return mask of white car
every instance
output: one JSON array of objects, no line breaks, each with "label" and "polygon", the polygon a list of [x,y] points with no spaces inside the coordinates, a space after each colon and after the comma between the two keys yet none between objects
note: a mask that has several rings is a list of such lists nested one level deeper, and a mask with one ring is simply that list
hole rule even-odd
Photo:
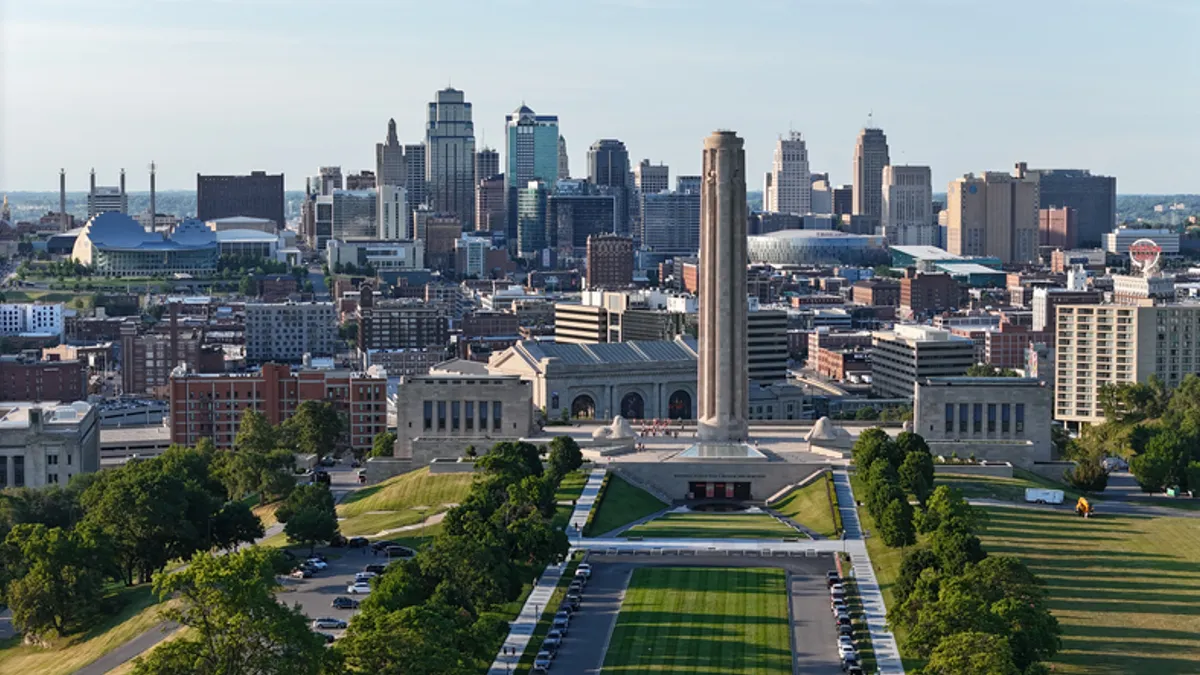
[{"label": "white car", "polygon": [[348,586],[346,592],[352,594],[368,594],[372,591],[369,583],[365,581],[356,581],[355,583]]},{"label": "white car", "polygon": [[323,570],[327,569],[328,565],[326,562],[317,558],[308,558],[305,562],[312,567],[318,570]]},{"label": "white car", "polygon": [[831,595],[838,594],[845,595],[845,588],[841,583],[837,583],[830,586],[829,590]]},{"label": "white car", "polygon": [[370,579],[379,576],[374,572],[360,572],[355,574],[355,582],[369,582]]},{"label": "white car", "polygon": [[342,620],[330,617],[321,617],[312,621],[312,629],[344,629],[347,627],[347,623]]},{"label": "white car", "polygon": [[855,648],[852,644],[840,643],[838,645],[838,652],[840,660],[850,656],[857,658],[857,653]]},{"label": "white car", "polygon": [[576,569],[576,576],[582,576],[589,579],[592,574],[592,569],[589,563],[581,563]]}]

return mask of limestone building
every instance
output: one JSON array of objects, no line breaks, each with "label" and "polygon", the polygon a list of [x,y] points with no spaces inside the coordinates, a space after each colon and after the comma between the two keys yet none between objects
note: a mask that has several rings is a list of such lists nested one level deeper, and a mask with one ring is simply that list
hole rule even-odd
[{"label": "limestone building", "polygon": [[906,398],[912,395],[914,383],[929,377],[964,375],[969,367],[974,364],[975,347],[971,339],[952,335],[949,331],[918,325],[897,325],[893,331],[881,331],[873,334],[874,348],[871,369],[873,393],[886,397]]},{"label": "limestone building", "polygon": [[998,172],[986,172],[981,175],[969,174],[950,182],[947,195],[948,224],[947,229],[947,250],[951,253],[964,256],[988,256],[998,258],[1004,264],[1034,262],[1038,260],[1037,250],[1040,239],[1040,204],[1037,178],[1027,175],[1019,165],[1015,175]]},{"label": "limestone building", "polygon": [[972,455],[981,460],[1006,461],[1023,466],[1052,459],[1051,422],[1051,386],[1036,378],[983,377],[931,377],[914,383],[914,431],[924,437],[934,454],[957,454],[964,458]]},{"label": "limestone building", "polygon": [[99,467],[99,446],[100,428],[95,407],[88,403],[80,401],[68,405],[46,402],[39,403],[17,402],[0,403],[0,489],[22,487],[40,488],[50,485],[66,485],[73,475],[97,471]]}]

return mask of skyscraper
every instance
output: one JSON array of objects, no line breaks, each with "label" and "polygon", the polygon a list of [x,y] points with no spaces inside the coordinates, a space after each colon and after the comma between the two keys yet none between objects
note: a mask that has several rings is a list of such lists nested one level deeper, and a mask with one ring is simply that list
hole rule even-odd
[{"label": "skyscraper", "polygon": [[897,166],[889,165],[884,168],[882,176],[882,206],[880,224],[889,245],[920,245],[937,246],[939,242],[939,231],[932,209],[931,169],[927,166]]},{"label": "skyscraper", "polygon": [[407,239],[410,220],[405,191],[403,187],[392,185],[381,185],[376,189],[377,199],[377,206],[376,211],[378,224],[376,238],[383,240],[392,241],[396,240]]},{"label": "skyscraper", "polygon": [[634,249],[632,238],[612,234],[590,235],[586,241],[586,287],[590,290],[605,288],[624,288],[632,285]]},{"label": "skyscraper", "polygon": [[475,153],[475,159],[474,170],[477,183],[487,178],[500,174],[500,159],[498,151],[485,147]]},{"label": "skyscraper", "polygon": [[698,364],[698,434],[702,443],[726,444],[744,441],[748,435],[749,385],[748,349],[747,239],[747,215],[744,143],[733,131],[717,131],[705,140],[703,156],[702,210],[701,223]]},{"label": "skyscraper", "polygon": [[570,179],[569,160],[565,139],[562,135],[559,135],[558,144],[558,173],[557,177],[559,180]]},{"label": "skyscraper", "polygon": [[882,130],[877,128],[865,128],[860,131],[856,143],[853,164],[854,177],[852,199],[852,214],[873,216],[878,219],[882,214],[882,169],[890,163],[886,136]]},{"label": "skyscraper", "polygon": [[1082,247],[1099,247],[1104,235],[1112,231],[1116,225],[1116,177],[1093,175],[1089,170],[1077,169],[1029,169],[1028,174],[1038,180],[1041,206],[1045,208],[1068,207],[1075,210],[1077,244]]},{"label": "skyscraper", "polygon": [[405,186],[406,170],[404,152],[404,147],[399,143],[396,131],[396,124],[394,119],[389,119],[387,127],[387,134],[385,142],[376,144],[376,177],[378,186]]},{"label": "skyscraper", "polygon": [[197,175],[197,218],[203,221],[235,216],[244,216],[270,219],[276,223],[276,227],[281,229],[285,226],[284,203],[284,174],[270,175],[262,171],[254,171],[247,175]]},{"label": "skyscraper", "polygon": [[558,117],[551,115],[538,115],[523,103],[519,108],[506,116],[506,137],[505,178],[508,189],[507,200],[508,221],[507,232],[509,242],[518,242],[517,221],[517,189],[525,189],[531,181],[541,181],[546,184],[553,184],[558,175],[559,151]]},{"label": "skyscraper", "polygon": [[947,251],[959,255],[997,257],[1004,264],[1036,261],[1039,238],[1039,205],[1038,186],[1036,178],[1029,176],[1019,167],[1015,176],[1000,172],[985,172],[981,177],[971,173],[949,183],[947,195]]},{"label": "skyscraper", "polygon": [[701,197],[699,192],[662,191],[641,196],[642,228],[642,247],[656,252],[690,256],[694,256],[700,247]]},{"label": "skyscraper", "polygon": [[598,186],[605,192],[614,196],[616,203],[616,233],[626,236],[630,231],[629,204],[629,193],[630,171],[628,153],[623,142],[615,139],[601,139],[591,145],[588,152],[588,173],[589,181]]},{"label": "skyscraper", "polygon": [[812,188],[806,144],[799,132],[793,131],[786,137],[779,137],[775,149],[772,170],[769,176],[768,187],[764,195],[764,210],[770,212],[788,213],[804,215],[811,212],[811,192]]},{"label": "skyscraper", "polygon": [[344,185],[342,171],[340,166],[321,166],[318,175],[314,181],[317,193],[324,196],[332,195],[333,191],[343,189]]},{"label": "skyscraper", "polygon": [[429,104],[426,137],[426,166],[425,175],[428,186],[428,201],[435,211],[457,215],[463,223],[473,230],[475,180],[474,167],[475,141],[472,118],[472,108],[461,90],[449,87],[436,93],[435,101]]},{"label": "skyscraper", "polygon": [[526,186],[518,191],[517,200],[517,211],[518,253],[524,258],[535,259],[543,250],[553,246],[548,233],[547,212],[547,190],[544,182],[538,181],[529,181]]},{"label": "skyscraper", "polygon": [[669,174],[669,166],[661,163],[652,165],[649,159],[643,159],[634,169],[634,180],[636,189],[642,194],[654,194],[670,189]]},{"label": "skyscraper", "polygon": [[426,147],[424,143],[417,143],[404,145],[405,173],[405,180],[404,185],[406,192],[410,213],[418,206],[427,203],[428,193],[428,186],[426,176]]}]

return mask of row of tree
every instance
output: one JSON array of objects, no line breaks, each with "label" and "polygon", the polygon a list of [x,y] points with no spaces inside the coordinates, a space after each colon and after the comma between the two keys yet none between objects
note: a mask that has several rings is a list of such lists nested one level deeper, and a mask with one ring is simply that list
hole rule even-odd
[{"label": "row of tree", "polygon": [[853,448],[853,455],[857,470],[863,478],[865,505],[876,525],[876,529],[884,543],[890,547],[904,547],[916,543],[916,515],[907,495],[914,495],[923,510],[933,489],[934,461],[928,445],[920,435],[910,432],[902,432],[894,441],[881,428],[870,428],[861,433]]}]

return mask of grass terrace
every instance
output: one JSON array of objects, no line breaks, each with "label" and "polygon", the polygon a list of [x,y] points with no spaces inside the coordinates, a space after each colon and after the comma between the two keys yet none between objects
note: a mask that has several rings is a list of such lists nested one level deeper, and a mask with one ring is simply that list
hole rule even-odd
[{"label": "grass terrace", "polygon": [[808,538],[803,534],[766,514],[690,513],[668,513],[647,523],[636,526],[626,531],[623,536],[651,539],[665,538],[686,539],[760,539]]},{"label": "grass terrace", "polygon": [[769,506],[785,517],[810,528],[820,536],[830,539],[837,538],[840,534],[840,525],[837,519],[836,504],[832,505],[830,500],[832,477],[827,473],[822,477],[805,486],[792,491]]},{"label": "grass terrace", "polygon": [[619,476],[610,472],[608,476],[608,484],[595,505],[592,523],[585,533],[588,536],[599,536],[664,509],[668,506],[656,497],[645,491],[632,485]]},{"label": "grass terrace", "polygon": [[430,516],[445,511],[466,497],[473,481],[473,473],[431,475],[427,467],[385,480],[377,485],[351,493],[337,508],[340,531],[347,536],[370,536],[386,530],[420,523]]},{"label": "grass terrace", "polygon": [[642,567],[634,571],[604,660],[603,673],[637,675],[652,673],[679,675],[791,675],[792,667],[788,619],[786,574],[781,570],[746,568],[699,568]]}]

